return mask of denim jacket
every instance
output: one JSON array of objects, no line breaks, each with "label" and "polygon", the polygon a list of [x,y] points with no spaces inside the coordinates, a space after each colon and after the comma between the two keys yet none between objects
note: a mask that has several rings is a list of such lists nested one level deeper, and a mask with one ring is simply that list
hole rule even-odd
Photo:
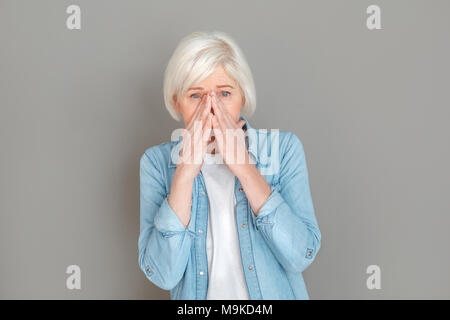
[{"label": "denim jacket", "polygon": [[[244,126],[246,146],[251,159],[271,188],[271,194],[261,207],[257,216],[253,213],[239,179],[235,177],[236,218],[241,257],[245,279],[250,299],[309,299],[302,273],[312,262],[319,251],[321,240],[321,235],[315,215],[311,197],[305,155],[302,143],[296,135],[289,131],[257,129],[251,127],[245,116],[239,116],[246,122]],[[149,280],[162,289],[169,290],[171,299],[206,300],[208,285],[208,267],[206,245],[209,203],[207,191],[201,171],[194,180],[191,207],[191,216],[189,224],[186,228],[167,202],[182,140],[181,137],[176,141],[165,142],[146,149],[140,160],[140,233],[138,241],[138,264]]]}]

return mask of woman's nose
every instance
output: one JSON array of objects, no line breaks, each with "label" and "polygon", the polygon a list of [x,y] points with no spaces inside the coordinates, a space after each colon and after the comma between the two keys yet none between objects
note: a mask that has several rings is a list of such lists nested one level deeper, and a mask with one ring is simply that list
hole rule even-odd
[{"label": "woman's nose", "polygon": [[206,95],[208,95],[212,97],[213,96],[217,96],[217,93],[213,90],[208,90],[210,91],[206,91]]}]

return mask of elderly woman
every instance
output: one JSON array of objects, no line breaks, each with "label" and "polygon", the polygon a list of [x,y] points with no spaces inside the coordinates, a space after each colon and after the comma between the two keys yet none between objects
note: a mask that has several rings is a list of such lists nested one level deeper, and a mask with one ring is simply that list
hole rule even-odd
[{"label": "elderly woman", "polygon": [[165,73],[164,88],[165,104],[171,116],[177,120],[183,118],[185,125],[179,138],[146,149],[140,160],[140,209],[139,266],[150,281],[165,290],[170,290],[171,299],[310,299],[301,273],[313,262],[320,247],[321,236],[315,216],[310,192],[305,155],[302,143],[296,135],[290,131],[254,129],[247,120],[255,112],[256,96],[252,74],[243,54],[233,39],[221,32],[194,32],[182,40],[171,57]]}]

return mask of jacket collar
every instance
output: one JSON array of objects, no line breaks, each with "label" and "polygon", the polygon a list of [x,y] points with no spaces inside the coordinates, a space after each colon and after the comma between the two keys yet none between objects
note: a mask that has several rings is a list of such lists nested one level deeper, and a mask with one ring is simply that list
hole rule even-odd
[{"label": "jacket collar", "polygon": [[[246,117],[240,115],[239,120],[244,120],[245,124],[243,128],[245,135],[246,146],[249,154],[256,166],[258,162],[257,151],[257,136],[256,129],[251,127]],[[171,147],[169,161],[168,166],[169,168],[177,166],[178,159],[181,148],[182,140],[181,134],[176,141],[171,141]]]}]

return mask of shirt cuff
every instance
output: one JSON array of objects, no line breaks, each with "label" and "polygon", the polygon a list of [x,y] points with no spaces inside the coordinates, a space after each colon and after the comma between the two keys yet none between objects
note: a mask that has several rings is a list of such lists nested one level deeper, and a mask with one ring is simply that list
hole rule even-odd
[{"label": "shirt cuff", "polygon": [[173,210],[168,203],[168,197],[166,197],[162,203],[158,211],[155,216],[154,220],[154,224],[156,229],[163,233],[170,233],[183,232],[187,229]]},{"label": "shirt cuff", "polygon": [[268,198],[260,209],[257,217],[252,210],[252,216],[255,227],[261,224],[273,224],[275,216],[276,210],[284,201],[276,186],[271,186],[271,193]]}]

